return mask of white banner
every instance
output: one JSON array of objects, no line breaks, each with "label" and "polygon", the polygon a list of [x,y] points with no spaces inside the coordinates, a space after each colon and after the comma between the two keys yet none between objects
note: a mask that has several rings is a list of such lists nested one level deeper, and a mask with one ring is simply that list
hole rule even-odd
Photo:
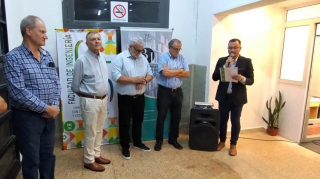
[{"label": "white banner", "polygon": [[[83,146],[84,131],[78,96],[71,90],[71,86],[73,75],[74,62],[88,49],[86,43],[86,34],[91,31],[97,31],[101,35],[102,43],[102,48],[99,50],[107,56],[107,60],[106,62],[109,69],[109,76],[111,76],[111,64],[116,55],[117,50],[116,45],[116,30],[114,29],[56,29],[57,41],[58,57],[59,69],[59,73],[62,91],[61,92],[61,110],[63,125],[63,149],[78,148]],[[109,79],[108,108],[108,115],[104,127],[102,144],[117,143],[119,138],[118,125],[118,117],[117,96],[114,87],[115,82]]]}]

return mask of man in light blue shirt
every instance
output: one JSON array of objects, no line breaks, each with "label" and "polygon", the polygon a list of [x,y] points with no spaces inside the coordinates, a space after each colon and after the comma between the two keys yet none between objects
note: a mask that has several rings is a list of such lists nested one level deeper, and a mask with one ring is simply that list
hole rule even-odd
[{"label": "man in light blue shirt", "polygon": [[129,48],[125,51],[117,55],[117,56],[113,63],[112,72],[112,79],[117,82],[116,87],[118,94],[119,123],[120,143],[122,147],[122,154],[125,159],[130,159],[129,145],[130,141],[129,128],[130,130],[130,121],[132,117],[132,135],[134,148],[147,152],[151,150],[141,142],[141,136],[142,124],[144,116],[144,110],[145,102],[144,93],[146,89],[146,84],[152,80],[153,78],[152,72],[149,63],[145,57],[141,53],[144,48],[144,41],[140,38],[133,38],[130,42]]},{"label": "man in light blue shirt", "polygon": [[182,82],[182,78],[188,78],[190,75],[188,65],[185,59],[179,53],[181,49],[182,44],[180,40],[176,39],[172,39],[169,43],[169,51],[161,55],[159,60],[158,67],[159,76],[158,81],[157,108],[158,112],[156,132],[156,143],[154,147],[155,151],[160,151],[163,141],[164,121],[166,117],[169,108],[171,112],[171,119],[169,136],[168,143],[180,150],[184,148],[176,141],[179,135],[179,125],[181,118],[181,112],[183,97],[183,93],[181,88]]}]

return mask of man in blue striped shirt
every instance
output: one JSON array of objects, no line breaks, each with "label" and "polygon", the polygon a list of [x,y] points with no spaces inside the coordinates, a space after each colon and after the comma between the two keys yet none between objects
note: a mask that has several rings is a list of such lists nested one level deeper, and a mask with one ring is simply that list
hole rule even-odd
[{"label": "man in blue striped shirt", "polygon": [[164,121],[166,117],[168,111],[170,108],[171,116],[170,129],[168,143],[180,150],[184,148],[176,141],[179,135],[179,125],[181,118],[181,112],[183,97],[183,93],[181,88],[182,82],[182,78],[188,78],[190,75],[188,65],[185,59],[179,53],[181,50],[182,44],[180,40],[176,39],[172,39],[169,43],[169,51],[161,55],[159,60],[158,67],[159,76],[158,81],[157,106],[158,113],[156,131],[156,143],[154,147],[155,151],[160,151],[163,141]]},{"label": "man in blue striped shirt", "polygon": [[54,179],[54,174],[55,162],[56,158],[53,152],[55,143],[55,122],[54,118],[59,114],[59,101],[61,89],[60,83],[53,60],[49,52],[40,47],[45,45],[45,42],[48,38],[46,34],[46,28],[44,23],[39,17],[29,15],[21,21],[20,27],[23,38],[23,43],[19,46],[6,54],[4,62],[4,73],[9,95],[9,101],[12,108],[14,129],[17,139],[18,147],[22,155],[22,168],[23,178],[34,179],[38,179],[38,169],[40,174],[40,178],[47,179]]}]

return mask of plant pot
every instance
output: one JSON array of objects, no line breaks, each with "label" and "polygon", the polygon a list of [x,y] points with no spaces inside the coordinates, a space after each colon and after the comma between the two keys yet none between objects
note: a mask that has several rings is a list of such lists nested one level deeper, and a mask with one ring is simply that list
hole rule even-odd
[{"label": "plant pot", "polygon": [[278,129],[277,128],[273,129],[274,128],[268,128],[267,131],[268,134],[272,136],[276,136],[278,133]]}]

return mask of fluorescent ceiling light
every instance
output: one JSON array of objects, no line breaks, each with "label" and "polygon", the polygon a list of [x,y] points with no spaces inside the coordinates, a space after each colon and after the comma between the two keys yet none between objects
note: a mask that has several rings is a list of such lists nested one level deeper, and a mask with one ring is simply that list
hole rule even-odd
[{"label": "fluorescent ceiling light", "polygon": [[98,11],[98,16],[100,16],[101,12],[101,10]]}]

